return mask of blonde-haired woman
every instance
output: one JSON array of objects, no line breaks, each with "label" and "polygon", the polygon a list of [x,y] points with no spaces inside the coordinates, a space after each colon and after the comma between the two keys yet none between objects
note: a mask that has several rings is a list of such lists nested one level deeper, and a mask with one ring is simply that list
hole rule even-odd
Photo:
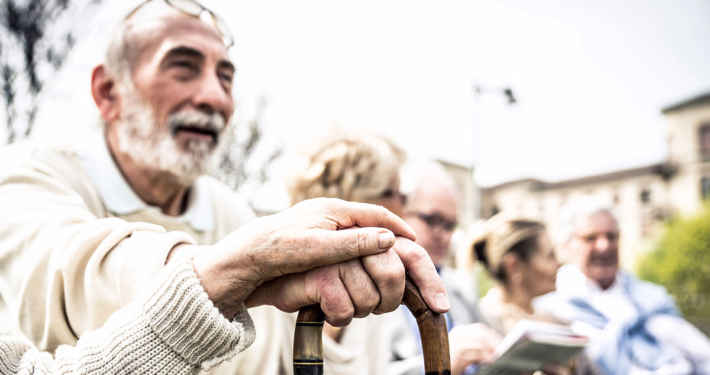
[{"label": "blonde-haired woman", "polygon": [[[505,335],[522,319],[559,323],[565,323],[551,314],[533,309],[532,302],[534,298],[555,290],[556,276],[560,264],[556,257],[553,245],[543,223],[533,220],[511,216],[501,213],[488,220],[482,233],[473,245],[476,256],[497,283],[480,301],[479,307],[484,319],[492,328]],[[550,365],[545,371],[550,374],[595,374],[599,373],[583,355],[579,355],[569,366],[558,366]]]},{"label": "blonde-haired woman", "polygon": [[326,197],[381,205],[396,214],[401,214],[404,198],[399,191],[400,178],[399,171],[405,160],[405,152],[387,138],[369,133],[348,131],[340,128],[335,128],[323,139],[303,155],[301,168],[289,178],[288,187],[292,205],[304,200],[319,197]]},{"label": "blonde-haired woman", "polygon": [[[302,163],[288,179],[288,190],[292,205],[307,199],[326,197],[381,205],[396,214],[401,215],[406,198],[399,191],[400,178],[399,171],[405,159],[405,153],[387,138],[364,132],[357,133],[336,127],[327,136],[311,146],[302,156]],[[324,374],[380,374],[384,372],[389,356],[387,344],[382,335],[378,334],[382,326],[382,319],[378,316],[370,316],[364,319],[354,319],[347,327],[339,328],[325,324],[323,341],[324,353]],[[287,341],[283,346],[284,370],[291,374],[292,343]],[[295,326],[295,314],[285,328],[287,337],[292,337]]]}]

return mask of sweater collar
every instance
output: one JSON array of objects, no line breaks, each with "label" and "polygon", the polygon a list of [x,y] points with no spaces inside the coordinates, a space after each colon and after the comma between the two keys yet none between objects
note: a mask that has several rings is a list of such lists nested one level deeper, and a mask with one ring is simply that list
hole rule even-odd
[{"label": "sweater collar", "polygon": [[[80,153],[81,160],[97,190],[107,210],[116,215],[128,215],[149,208],[155,209],[160,212],[159,208],[147,204],[140,199],[125,179],[111,155],[104,137],[97,135],[93,142],[88,142],[87,147],[83,147]],[[195,230],[201,232],[213,230],[214,224],[213,209],[207,185],[207,176],[199,177],[190,189],[187,204],[187,208],[184,214],[174,219],[188,223]]]}]

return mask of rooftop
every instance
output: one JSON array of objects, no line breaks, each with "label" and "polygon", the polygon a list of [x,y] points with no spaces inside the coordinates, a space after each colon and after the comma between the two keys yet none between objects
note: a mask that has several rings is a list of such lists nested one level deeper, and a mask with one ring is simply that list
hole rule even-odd
[{"label": "rooftop", "polygon": [[667,179],[675,173],[675,169],[672,165],[665,163],[660,163],[641,167],[600,174],[565,180],[552,182],[549,182],[533,178],[528,178],[506,182],[498,185],[482,189],[485,191],[490,191],[516,185],[528,184],[531,190],[541,190],[556,189],[602,182],[617,180],[629,177],[643,175],[659,175]]},{"label": "rooftop", "polygon": [[710,92],[705,92],[707,93],[702,94],[667,107],[662,109],[662,113],[666,114],[670,112],[674,112],[680,110],[690,107],[698,105],[710,104]]}]

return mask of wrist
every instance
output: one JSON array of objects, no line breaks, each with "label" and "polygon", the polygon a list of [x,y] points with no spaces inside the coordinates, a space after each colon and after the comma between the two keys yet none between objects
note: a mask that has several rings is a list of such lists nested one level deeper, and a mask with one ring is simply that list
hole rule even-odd
[{"label": "wrist", "polygon": [[203,289],[204,289],[208,297],[224,317],[231,320],[236,315],[247,296],[251,293],[255,287],[254,283],[250,282],[248,278],[244,276],[242,267],[235,269],[232,267],[228,267],[222,262],[215,258],[212,249],[203,249],[203,251],[197,252],[192,259],[193,268]]},{"label": "wrist", "polygon": [[166,258],[165,264],[169,264],[172,260],[184,257],[191,258],[194,256],[195,251],[198,246],[182,242],[175,245],[169,252]]}]

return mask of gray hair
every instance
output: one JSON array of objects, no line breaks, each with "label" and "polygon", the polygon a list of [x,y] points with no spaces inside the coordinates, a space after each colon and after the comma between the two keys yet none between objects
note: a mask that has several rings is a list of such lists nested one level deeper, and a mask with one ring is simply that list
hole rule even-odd
[{"label": "gray hair", "polygon": [[155,16],[155,12],[161,9],[154,9],[161,6],[152,7],[148,4],[135,14],[130,15],[129,18],[122,20],[114,30],[111,35],[104,59],[104,66],[108,74],[120,83],[131,85],[131,74],[137,63],[138,58],[142,49],[145,48],[146,44],[156,33],[159,29],[155,25],[165,25],[153,22],[160,18]]},{"label": "gray hair", "polygon": [[131,85],[130,79],[132,70],[135,66],[138,55],[138,47],[136,42],[137,34],[135,31],[134,24],[128,21],[122,21],[114,31],[105,54],[104,63],[104,67],[109,75],[119,82]]},{"label": "gray hair", "polygon": [[559,212],[558,233],[560,243],[564,244],[572,238],[575,226],[578,220],[585,218],[600,212],[605,212],[609,214],[618,225],[618,217],[614,208],[607,202],[601,198],[589,195],[585,195],[573,198],[563,205]]},{"label": "gray hair", "polygon": [[405,165],[400,172],[401,178],[400,190],[403,194],[407,195],[410,202],[414,198],[423,184],[427,182],[435,181],[444,185],[455,196],[457,200],[460,200],[461,193],[453,177],[439,164],[433,161],[420,161],[418,162],[410,162]]}]

